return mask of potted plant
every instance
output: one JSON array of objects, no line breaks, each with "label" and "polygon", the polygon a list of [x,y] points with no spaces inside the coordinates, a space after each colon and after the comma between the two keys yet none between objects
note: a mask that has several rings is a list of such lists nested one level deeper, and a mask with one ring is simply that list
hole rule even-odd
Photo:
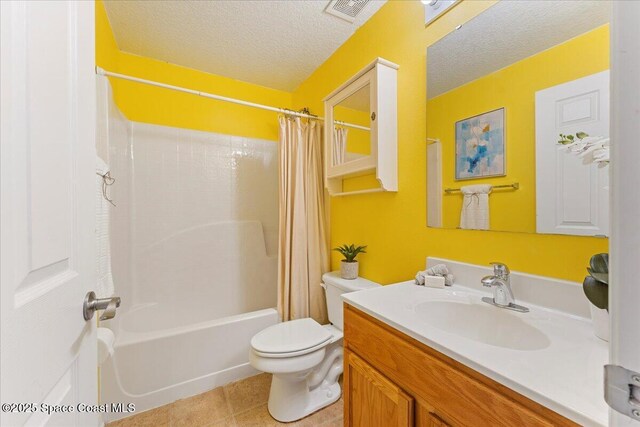
[{"label": "potted plant", "polygon": [[341,262],[340,274],[342,278],[352,280],[358,278],[359,263],[355,259],[359,253],[366,253],[366,246],[356,246],[353,244],[349,245],[345,244],[333,249],[339,252],[345,257]]},{"label": "potted plant", "polygon": [[583,284],[583,289],[585,294],[591,303],[591,315],[594,326],[596,336],[606,341],[609,341],[609,323],[608,300],[608,268],[609,262],[607,253],[602,253],[591,256],[590,263],[590,267],[588,268],[589,276],[585,277]]}]

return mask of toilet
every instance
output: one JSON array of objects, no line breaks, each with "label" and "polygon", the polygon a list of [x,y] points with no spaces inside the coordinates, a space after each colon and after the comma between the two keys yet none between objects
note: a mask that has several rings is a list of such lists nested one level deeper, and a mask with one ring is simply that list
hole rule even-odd
[{"label": "toilet", "polygon": [[338,380],[343,371],[343,350],[342,346],[343,328],[343,305],[340,294],[374,288],[381,285],[363,278],[351,280],[342,279],[337,271],[323,274],[323,281],[330,324],[321,325],[311,318],[298,319],[271,326],[254,335],[251,341],[250,363],[255,369],[273,374],[268,404],[269,413],[278,421],[289,422],[298,420],[338,400],[341,395],[341,388]]}]

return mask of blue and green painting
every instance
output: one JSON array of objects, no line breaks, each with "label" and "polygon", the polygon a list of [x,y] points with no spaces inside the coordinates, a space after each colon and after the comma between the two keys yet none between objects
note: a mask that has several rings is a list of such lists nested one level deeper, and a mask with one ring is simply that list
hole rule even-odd
[{"label": "blue and green painting", "polygon": [[470,179],[494,176],[505,176],[505,151],[504,128],[504,108],[502,108],[456,122],[456,166],[455,171],[457,179]]}]

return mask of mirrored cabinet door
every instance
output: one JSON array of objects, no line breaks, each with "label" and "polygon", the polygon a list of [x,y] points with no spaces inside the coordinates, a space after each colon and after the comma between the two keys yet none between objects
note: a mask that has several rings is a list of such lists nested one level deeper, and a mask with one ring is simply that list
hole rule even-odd
[{"label": "mirrored cabinet door", "polygon": [[371,130],[374,114],[371,108],[371,82],[368,83],[346,97],[333,107],[333,125],[332,166],[337,166],[354,161],[360,160],[372,156]]},{"label": "mirrored cabinet door", "polygon": [[375,70],[371,69],[346,84],[325,103],[326,114],[326,134],[325,141],[327,145],[327,176],[332,177],[352,175],[356,173],[363,173],[374,170],[376,165],[377,151],[376,137],[378,124],[377,109],[377,101],[374,96],[375,76]]}]

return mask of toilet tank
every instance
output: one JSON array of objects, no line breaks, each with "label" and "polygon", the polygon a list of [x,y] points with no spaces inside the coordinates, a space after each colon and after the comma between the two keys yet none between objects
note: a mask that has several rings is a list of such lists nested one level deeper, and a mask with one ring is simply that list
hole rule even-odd
[{"label": "toilet tank", "polygon": [[338,329],[343,330],[343,302],[340,296],[344,293],[357,291],[379,287],[381,285],[361,277],[352,280],[342,279],[338,271],[326,273],[322,276],[323,286],[325,289],[328,314],[329,321]]}]

